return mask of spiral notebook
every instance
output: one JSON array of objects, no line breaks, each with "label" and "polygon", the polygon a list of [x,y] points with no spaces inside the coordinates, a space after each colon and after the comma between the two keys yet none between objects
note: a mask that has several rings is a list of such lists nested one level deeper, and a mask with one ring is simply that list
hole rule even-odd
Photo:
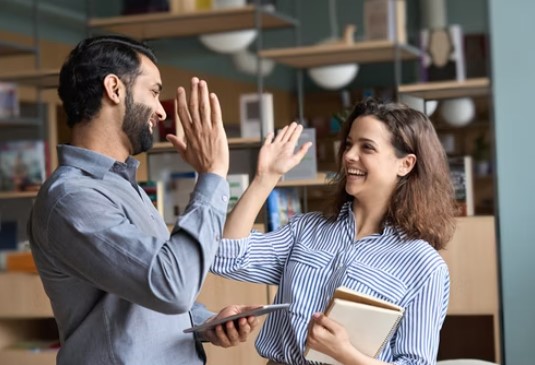
[{"label": "spiral notebook", "polygon": [[[342,324],[348,333],[351,343],[361,352],[371,357],[377,357],[392,336],[404,314],[403,308],[383,300],[359,293],[345,287],[339,287],[336,290],[325,312],[328,317]],[[326,364],[338,365],[339,363],[329,356],[307,347],[305,353],[306,360],[314,361]]]}]

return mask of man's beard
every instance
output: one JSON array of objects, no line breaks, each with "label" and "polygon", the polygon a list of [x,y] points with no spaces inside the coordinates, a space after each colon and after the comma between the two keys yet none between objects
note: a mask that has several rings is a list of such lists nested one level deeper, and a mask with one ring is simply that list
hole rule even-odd
[{"label": "man's beard", "polygon": [[125,132],[132,146],[132,155],[134,155],[147,151],[153,147],[153,137],[148,124],[149,120],[153,113],[151,108],[143,104],[134,102],[131,91],[127,88],[125,102],[125,113],[122,126],[122,130]]}]

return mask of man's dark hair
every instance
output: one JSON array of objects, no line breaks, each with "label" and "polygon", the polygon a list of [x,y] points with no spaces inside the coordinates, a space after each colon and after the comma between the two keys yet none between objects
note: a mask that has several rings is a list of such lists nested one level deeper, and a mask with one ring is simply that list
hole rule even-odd
[{"label": "man's dark hair", "polygon": [[60,71],[58,93],[63,103],[63,107],[67,115],[67,122],[70,128],[79,122],[89,120],[96,116],[100,110],[104,88],[103,82],[105,77],[110,74],[116,74],[129,89],[138,75],[141,61],[140,54],[147,57],[156,64],[156,59],[151,49],[144,44],[126,37],[109,35],[89,38],[82,41],[71,51]]}]

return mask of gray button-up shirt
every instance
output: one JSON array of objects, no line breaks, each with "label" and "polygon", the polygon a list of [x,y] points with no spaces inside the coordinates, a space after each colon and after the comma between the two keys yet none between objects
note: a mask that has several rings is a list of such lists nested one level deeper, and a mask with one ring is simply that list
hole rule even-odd
[{"label": "gray button-up shirt", "polygon": [[137,186],[135,179],[138,163],[133,157],[122,163],[95,152],[72,146],[58,146],[59,167],[42,187],[35,202],[28,227],[33,254],[46,291],[50,299],[59,330],[61,346],[56,363],[64,365],[137,364],[141,365],[202,364],[204,356],[192,334],[184,334],[183,330],[206,319],[211,313],[194,301],[216,252],[224,224],[228,199],[228,185],[224,179],[214,174],[201,174],[186,211],[177,221],[170,235],[166,225],[143,190]]}]

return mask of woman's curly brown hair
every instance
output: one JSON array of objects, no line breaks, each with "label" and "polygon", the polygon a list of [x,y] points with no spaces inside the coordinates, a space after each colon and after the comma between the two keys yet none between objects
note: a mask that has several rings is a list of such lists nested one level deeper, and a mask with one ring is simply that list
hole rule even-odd
[{"label": "woman's curly brown hair", "polygon": [[356,105],[344,124],[341,134],[341,144],[337,156],[338,170],[334,181],[334,194],[335,204],[325,209],[324,214],[331,219],[336,218],[343,204],[354,199],[345,191],[346,179],[343,163],[343,158],[346,147],[346,139],[355,120],[363,116],[370,116],[384,123],[392,135],[392,144],[399,158],[413,153],[417,158],[415,166],[409,174],[399,178],[384,220],[404,231],[409,238],[426,240],[437,250],[444,248],[453,235],[455,228],[455,207],[454,192],[449,173],[447,158],[433,126],[426,115],[402,104],[392,102],[382,103],[371,98]]}]

